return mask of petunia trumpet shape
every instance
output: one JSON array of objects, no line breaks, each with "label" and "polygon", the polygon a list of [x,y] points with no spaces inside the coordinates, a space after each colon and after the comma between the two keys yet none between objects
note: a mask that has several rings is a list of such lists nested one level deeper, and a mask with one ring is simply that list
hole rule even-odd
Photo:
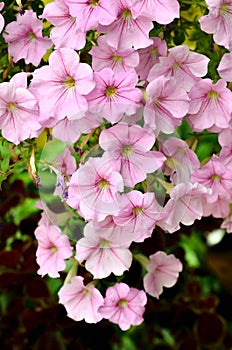
[{"label": "petunia trumpet shape", "polygon": [[90,158],[85,164],[80,166],[76,172],[74,172],[71,178],[68,191],[68,198],[67,202],[71,207],[76,208],[83,217],[87,220],[94,219],[92,220],[102,221],[109,215],[117,215],[119,208],[118,204],[119,192],[122,192],[124,187],[122,176],[115,169],[113,165],[105,161],[101,158]]},{"label": "petunia trumpet shape", "polygon": [[96,323],[100,321],[103,317],[98,311],[99,307],[103,305],[104,299],[98,289],[92,284],[85,286],[84,283],[84,278],[80,276],[76,276],[71,279],[70,283],[68,283],[62,286],[58,293],[59,299],[59,303],[63,304],[67,312],[68,317],[72,318],[73,320],[78,321],[84,320],[88,323]]},{"label": "petunia trumpet shape", "polygon": [[104,304],[99,309],[100,314],[111,322],[119,325],[120,328],[124,331],[129,329],[131,325],[135,326],[140,325],[143,321],[143,314],[145,310],[144,306],[147,302],[147,298],[145,293],[143,290],[139,290],[135,288],[130,288],[127,284],[123,283],[117,283],[113,286],[108,288],[105,295]]},{"label": "petunia trumpet shape", "polygon": [[67,236],[61,233],[61,231],[59,227],[55,225],[45,224],[40,224],[35,231],[35,236],[38,242],[38,247],[36,252],[37,262],[40,267],[37,273],[43,276],[47,274],[51,277],[60,277],[59,271],[63,271],[66,267],[65,260],[66,259],[72,256],[72,251],[73,249],[70,244]]},{"label": "petunia trumpet shape", "polygon": [[166,158],[161,152],[155,151],[150,151],[155,141],[155,137],[152,131],[144,129],[137,125],[129,126],[125,123],[119,123],[108,129],[104,129],[100,134],[99,143],[101,147],[106,151],[104,154],[104,159],[107,160],[112,161],[117,169],[122,174],[125,186],[133,187],[137,183],[145,180],[147,173],[152,173],[162,166],[163,163]]},{"label": "petunia trumpet shape", "polygon": [[167,255],[164,251],[159,251],[154,254],[149,256],[151,263],[146,266],[148,272],[145,276],[143,281],[145,290],[148,294],[158,299],[160,295],[161,295],[163,291],[163,287],[169,288],[175,285],[179,276],[179,274],[182,270],[182,265],[181,261],[172,254]]},{"label": "petunia trumpet shape", "polygon": [[135,113],[139,106],[139,102],[141,101],[142,97],[142,93],[139,89],[135,87],[137,82],[137,74],[134,72],[121,72],[115,73],[111,68],[105,68],[98,72],[94,72],[94,79],[96,86],[94,90],[88,94],[87,98],[88,100],[90,111],[100,114],[106,119],[112,123],[116,123],[121,119],[124,114],[130,115]]},{"label": "petunia trumpet shape", "polygon": [[22,72],[14,75],[10,82],[4,82],[0,84],[0,128],[4,137],[15,144],[18,144],[22,141],[28,138],[32,138],[38,136],[43,129],[41,125],[38,121],[39,117],[39,109],[36,97],[27,89],[27,73]]},{"label": "petunia trumpet shape", "polygon": [[17,20],[10,23],[6,26],[5,31],[2,35],[8,44],[8,50],[9,54],[13,57],[13,61],[17,62],[21,59],[25,60],[26,64],[31,63],[35,66],[38,66],[42,58],[48,49],[52,47],[52,43],[50,39],[42,36],[43,22],[37,18],[36,13],[31,10],[26,10],[22,17],[19,13],[17,16]]},{"label": "petunia trumpet shape", "polygon": [[128,270],[132,262],[132,255],[129,249],[131,241],[130,237],[122,231],[120,227],[112,226],[109,220],[109,224],[102,228],[101,224],[90,222],[84,227],[84,237],[79,240],[76,245],[76,259],[81,263],[85,260],[85,268],[93,274],[94,278],[104,278],[108,276],[112,273],[118,276],[122,275],[124,271]]}]

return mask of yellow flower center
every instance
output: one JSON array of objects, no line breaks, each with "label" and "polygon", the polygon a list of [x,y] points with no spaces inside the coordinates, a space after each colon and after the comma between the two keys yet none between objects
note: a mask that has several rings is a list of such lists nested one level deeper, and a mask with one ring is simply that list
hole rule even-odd
[{"label": "yellow flower center", "polygon": [[210,90],[207,95],[210,99],[217,99],[218,97],[218,93],[216,91],[212,90]]},{"label": "yellow flower center", "polygon": [[179,69],[181,67],[181,63],[180,62],[176,62],[172,65],[172,69],[173,71]]},{"label": "yellow flower center", "polygon": [[211,178],[213,179],[211,180],[218,181],[221,179],[221,176],[215,174],[215,176],[214,174]]},{"label": "yellow flower center", "polygon": [[89,3],[93,8],[99,6],[100,2],[100,0],[90,0]]},{"label": "yellow flower center", "polygon": [[83,294],[84,294],[89,297],[91,297],[92,293],[86,288],[83,289]]},{"label": "yellow flower center", "polygon": [[108,241],[103,239],[100,244],[100,248],[109,248],[110,246],[110,242]]},{"label": "yellow flower center", "polygon": [[150,55],[152,56],[156,56],[158,53],[158,48],[154,48],[150,50]]},{"label": "yellow flower center", "polygon": [[124,299],[120,299],[122,300],[119,300],[118,305],[120,307],[124,307],[128,305],[128,301]]},{"label": "yellow flower center", "polygon": [[57,248],[54,244],[53,246],[50,247],[52,248],[50,248],[53,253],[56,253],[57,252]]},{"label": "yellow flower center", "polygon": [[111,58],[116,62],[121,62],[122,61],[122,57],[117,55],[115,55]]},{"label": "yellow flower center", "polygon": [[75,87],[75,80],[70,76],[69,76],[65,79],[64,84],[67,89],[71,89]]},{"label": "yellow flower center", "polygon": [[143,212],[143,208],[139,207],[135,207],[134,209],[133,207],[133,214],[136,216]]},{"label": "yellow flower center", "polygon": [[123,145],[122,150],[122,155],[125,157],[127,157],[133,153],[133,147],[130,145]]},{"label": "yellow flower center", "polygon": [[106,97],[111,98],[115,96],[117,92],[117,89],[113,86],[108,86],[106,89],[105,93]]},{"label": "yellow flower center", "polygon": [[132,18],[132,14],[130,10],[128,9],[124,9],[121,14],[121,16],[124,20],[128,20]]},{"label": "yellow flower center", "polygon": [[17,107],[16,103],[12,102],[8,102],[7,106],[9,111],[12,112],[17,108]]},{"label": "yellow flower center", "polygon": [[109,182],[103,178],[99,180],[97,184],[100,190],[107,190],[110,186]]},{"label": "yellow flower center", "polygon": [[226,11],[227,12],[229,4],[225,3],[223,3],[220,9],[220,16],[224,17],[222,16],[225,15]]},{"label": "yellow flower center", "polygon": [[31,41],[35,41],[36,39],[36,37],[34,33],[33,32],[30,32],[29,31],[28,36]]}]

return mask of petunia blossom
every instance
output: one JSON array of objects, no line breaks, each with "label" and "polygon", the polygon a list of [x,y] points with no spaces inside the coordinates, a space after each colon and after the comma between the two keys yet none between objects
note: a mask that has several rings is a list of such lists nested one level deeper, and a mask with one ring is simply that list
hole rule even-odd
[{"label": "petunia blossom", "polygon": [[97,42],[98,44],[97,46],[93,46],[89,52],[92,56],[92,66],[94,71],[99,71],[104,68],[111,68],[115,72],[124,72],[135,71],[135,67],[139,65],[139,55],[137,51],[132,48],[122,51],[116,49],[108,44],[106,38],[106,34],[99,37]]},{"label": "petunia blossom", "polygon": [[139,65],[137,65],[136,70],[137,73],[141,81],[142,80],[146,80],[150,71],[153,66],[159,62],[159,57],[162,56],[166,56],[167,54],[167,45],[165,41],[166,40],[162,40],[158,37],[153,37],[152,39],[153,43],[149,46],[138,50],[139,58]]},{"label": "petunia blossom", "polygon": [[70,244],[67,235],[63,234],[58,226],[54,225],[45,224],[41,224],[36,228],[35,232],[35,236],[38,242],[38,247],[36,253],[36,261],[40,267],[37,273],[43,276],[47,274],[51,277],[60,277],[59,271],[63,271],[66,267],[65,260],[66,259],[72,256],[72,251],[73,249]]},{"label": "petunia blossom", "polygon": [[69,7],[71,15],[75,17],[79,28],[84,32],[86,32],[97,27],[99,23],[103,25],[108,25],[112,23],[116,19],[117,15],[118,7],[117,1],[110,2],[107,0],[67,0],[67,4]]},{"label": "petunia blossom", "polygon": [[189,110],[187,118],[186,118],[192,127],[194,131],[202,131],[211,127],[214,126],[221,128],[228,128],[231,120],[232,106],[230,102],[232,98],[232,93],[226,86],[226,81],[221,79],[215,84],[209,79],[202,79],[202,80],[194,84],[189,94],[190,100]]},{"label": "petunia blossom", "polygon": [[161,0],[163,1],[155,0],[141,0],[143,1],[138,1],[135,7],[135,12],[137,12],[141,13],[155,21],[161,24],[168,24],[172,22],[175,18],[179,18],[179,14],[180,8],[179,2],[176,0]]},{"label": "petunia blossom", "polygon": [[161,214],[158,203],[157,203],[155,198],[155,194],[150,192],[142,193],[139,191],[135,190],[122,195],[119,202],[119,206],[120,210],[118,215],[113,217],[114,222],[118,225],[123,227],[125,226],[127,230],[133,232],[134,236],[133,241],[138,242],[142,242],[146,237],[151,237],[154,227],[155,229],[156,220],[160,218]]},{"label": "petunia blossom", "polygon": [[8,50],[9,54],[13,57],[13,61],[17,62],[21,59],[25,60],[26,64],[31,63],[35,66],[38,66],[42,58],[48,49],[52,47],[52,43],[50,39],[42,36],[43,22],[37,18],[36,13],[31,10],[26,10],[22,17],[19,13],[17,16],[17,20],[12,22],[7,25],[3,34],[2,34],[5,40],[8,44]]},{"label": "petunia blossom", "polygon": [[106,33],[107,39],[108,44],[114,47],[118,50],[122,51],[131,48],[137,49],[146,47],[152,44],[152,39],[149,38],[149,33],[153,26],[152,20],[148,17],[142,14],[139,10],[133,11],[135,10],[134,1],[130,0],[117,0],[118,8],[117,17],[115,21],[109,25],[98,25],[98,31],[101,32]]},{"label": "petunia blossom", "polygon": [[128,270],[130,268],[132,261],[132,255],[129,249],[131,241],[130,237],[124,233],[121,229],[111,225],[109,220],[108,224],[103,227],[97,223],[89,222],[84,229],[84,237],[79,240],[76,245],[76,254],[75,258],[81,263],[85,260],[85,268],[93,274],[94,278],[104,278],[108,276],[112,273],[118,276],[122,275],[124,271]]},{"label": "petunia blossom", "polygon": [[226,217],[224,219],[220,227],[226,229],[227,234],[228,233],[232,233],[232,214],[231,214]]},{"label": "petunia blossom", "polygon": [[207,192],[207,188],[200,184],[196,183],[187,182],[178,184],[171,190],[170,195],[170,199],[166,204],[162,211],[162,216],[157,220],[156,224],[159,226],[165,231],[172,233],[180,229],[180,222],[187,226],[189,226],[193,224],[195,220],[199,220],[202,218],[204,210],[202,201],[203,197]]},{"label": "petunia blossom", "polygon": [[146,89],[148,100],[145,105],[144,114],[145,125],[146,125],[154,130],[156,135],[158,135],[160,131],[164,133],[172,133],[175,127],[181,124],[182,119],[187,113],[189,109],[189,98],[186,92],[183,88],[179,86],[179,82],[175,78],[171,77],[167,78],[163,76],[153,79],[148,85]]},{"label": "petunia blossom", "polygon": [[93,219],[94,220],[101,221],[105,219],[107,215],[117,215],[119,210],[118,203],[119,193],[123,191],[124,186],[122,177],[118,171],[116,171],[114,165],[104,161],[101,157],[89,158],[87,162],[79,167],[76,172],[74,172],[71,178],[68,190],[68,198],[67,202],[71,207],[76,208],[83,217],[87,220]]},{"label": "petunia blossom", "polygon": [[[38,99],[41,112],[41,119],[45,120],[44,122],[45,126],[46,120],[42,117],[49,119],[49,117],[53,117],[56,122],[65,118],[66,117],[71,120],[82,118],[88,108],[86,96],[94,87],[93,75],[91,67],[85,63],[79,63],[79,56],[75,50],[67,48],[61,48],[54,51],[49,58],[49,65],[47,65],[35,70],[33,74],[33,78],[30,85],[31,89]],[[48,95],[49,97],[49,104],[48,101]]]},{"label": "petunia blossom", "polygon": [[208,5],[209,12],[207,15],[203,16],[199,19],[201,30],[209,34],[213,34],[213,38],[216,43],[223,46],[228,49],[232,49],[231,27],[232,15],[232,7],[231,0],[206,0],[206,4]]},{"label": "petunia blossom", "polygon": [[164,164],[165,174],[166,175],[170,176],[171,181],[176,184],[183,182],[189,182],[193,171],[200,168],[200,163],[196,154],[196,153],[191,150],[188,145],[184,140],[175,137],[171,137],[162,141],[161,137],[159,141],[160,150],[167,158]]},{"label": "petunia blossom", "polygon": [[43,128],[38,121],[39,117],[39,109],[37,99],[27,88],[27,73],[22,72],[14,75],[10,81],[11,82],[4,82],[0,84],[0,128],[4,137],[15,144],[17,144],[26,139],[35,137],[39,135]]},{"label": "petunia blossom", "polygon": [[135,326],[140,325],[143,321],[143,314],[145,310],[144,306],[147,302],[147,298],[145,293],[143,290],[139,290],[135,288],[130,288],[127,284],[123,283],[117,283],[113,286],[109,287],[106,291],[106,295],[104,300],[104,304],[99,309],[100,314],[111,322],[119,325],[120,328],[124,331],[129,329],[131,325]]},{"label": "petunia blossom", "polygon": [[69,8],[67,4],[67,1],[63,0],[56,0],[46,4],[41,17],[46,19],[54,26],[50,33],[50,38],[55,45],[56,49],[63,47],[71,48],[78,50],[82,49],[85,45],[86,39],[86,34],[82,31],[79,28],[76,18],[71,15]]},{"label": "petunia blossom", "polygon": [[149,258],[152,261],[146,267],[148,273],[144,277],[143,281],[145,290],[148,294],[158,299],[160,295],[161,295],[163,291],[163,287],[169,288],[174,286],[176,283],[180,273],[183,267],[181,261],[172,254],[167,255],[164,251],[159,251],[154,254],[150,255]]},{"label": "petunia blossom", "polygon": [[58,293],[59,299],[59,303],[63,304],[67,312],[68,317],[72,318],[73,320],[78,321],[84,320],[88,323],[96,323],[100,321],[103,317],[98,311],[99,307],[103,305],[104,299],[98,289],[92,284],[85,286],[84,283],[84,278],[80,276],[74,276],[69,283],[63,285]]},{"label": "petunia blossom", "polygon": [[214,154],[210,160],[206,164],[201,167],[201,169],[195,170],[191,177],[193,182],[197,182],[203,185],[211,190],[211,191],[204,196],[208,203],[212,203],[216,202],[219,196],[224,197],[227,202],[231,200],[232,192],[232,170],[227,167],[223,162],[223,158],[219,157]]},{"label": "petunia blossom", "polygon": [[183,87],[186,91],[190,91],[195,82],[199,81],[201,77],[205,76],[207,73],[207,67],[209,62],[209,58],[202,54],[190,51],[188,47],[184,45],[180,45],[169,49],[167,54],[159,57],[159,63],[155,64],[151,69],[148,76],[148,81],[150,82],[155,79],[161,76],[169,77],[171,76],[177,79],[178,83],[178,86]]},{"label": "petunia blossom", "polygon": [[133,187],[137,183],[145,180],[147,173],[152,173],[162,166],[165,158],[161,152],[155,151],[150,151],[155,142],[155,136],[151,130],[146,130],[137,125],[129,126],[125,123],[119,123],[109,128],[102,131],[100,135],[99,142],[101,148],[105,150],[104,159],[107,160],[112,161],[115,166],[122,176],[126,186]]},{"label": "petunia blossom", "polygon": [[134,72],[119,72],[115,73],[111,68],[105,68],[98,72],[94,72],[94,80],[96,84],[95,89],[88,94],[87,98],[89,105],[89,111],[100,114],[106,119],[112,123],[116,123],[121,119],[124,114],[130,115],[135,113],[137,109],[142,98],[142,94],[141,90],[135,87],[137,82],[137,74]]}]

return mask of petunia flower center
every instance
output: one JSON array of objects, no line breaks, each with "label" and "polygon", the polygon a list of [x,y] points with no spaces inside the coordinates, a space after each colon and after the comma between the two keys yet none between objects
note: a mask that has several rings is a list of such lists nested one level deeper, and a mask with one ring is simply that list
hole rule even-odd
[{"label": "petunia flower center", "polygon": [[156,57],[158,53],[158,48],[154,48],[150,50],[150,54],[152,57]]},{"label": "petunia flower center", "polygon": [[218,93],[216,91],[212,90],[210,90],[207,95],[209,98],[210,99],[217,99],[218,97]]},{"label": "petunia flower center", "polygon": [[172,70],[174,71],[180,68],[181,67],[181,63],[177,61],[172,65]]},{"label": "petunia flower center", "polygon": [[122,61],[122,57],[117,55],[115,55],[111,58],[116,62],[121,62]]},{"label": "petunia flower center", "polygon": [[125,20],[130,20],[132,17],[132,12],[128,9],[124,9],[121,14],[121,17]]},{"label": "petunia flower center", "polygon": [[142,213],[143,212],[143,208],[141,207],[134,207],[133,210],[133,214],[136,216]]},{"label": "petunia flower center", "polygon": [[116,95],[117,91],[117,89],[113,86],[108,86],[106,89],[105,93],[106,97],[111,98],[112,98]]},{"label": "petunia flower center", "polygon": [[71,89],[75,87],[75,80],[70,76],[69,76],[65,79],[64,84],[67,89]]},{"label": "petunia flower center", "polygon": [[125,157],[127,157],[133,153],[133,149],[132,145],[123,145],[122,148],[122,155]]},{"label": "petunia flower center", "polygon": [[220,181],[221,180],[221,176],[214,174],[216,175],[212,175],[211,179],[214,181]]},{"label": "petunia flower center", "polygon": [[87,289],[89,288],[84,288],[83,290],[83,294],[84,294],[89,297],[93,296],[92,295],[92,293]]},{"label": "petunia flower center", "polygon": [[17,107],[16,103],[12,102],[8,102],[7,107],[10,112],[13,112]]},{"label": "petunia flower center", "polygon": [[100,2],[100,0],[90,0],[89,3],[91,6],[92,7],[94,8],[95,7],[99,6]]},{"label": "petunia flower center", "polygon": [[227,3],[223,3],[220,9],[220,16],[222,16],[223,17],[226,13],[228,9],[228,4]]},{"label": "petunia flower center", "polygon": [[37,39],[34,33],[33,32],[29,32],[28,35],[28,36],[31,41],[35,41]]},{"label": "petunia flower center", "polygon": [[122,299],[120,301],[119,299],[118,306],[120,307],[124,307],[128,305],[128,300]]},{"label": "petunia flower center", "polygon": [[100,190],[107,190],[110,186],[109,182],[103,178],[101,178],[98,182],[97,184]]},{"label": "petunia flower center", "polygon": [[56,249],[58,248],[54,245],[50,247],[50,250],[53,252],[51,253],[56,253],[58,249]]},{"label": "petunia flower center", "polygon": [[107,240],[105,240],[103,239],[100,244],[100,248],[109,248],[110,246],[110,242]]}]

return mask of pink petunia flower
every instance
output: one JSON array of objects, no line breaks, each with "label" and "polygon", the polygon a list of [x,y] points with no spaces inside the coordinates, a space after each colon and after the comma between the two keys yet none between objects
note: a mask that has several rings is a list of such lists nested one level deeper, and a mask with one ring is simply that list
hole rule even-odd
[{"label": "pink petunia flower", "polygon": [[150,17],[152,20],[157,22],[161,24],[168,24],[172,22],[175,18],[179,18],[179,14],[180,6],[178,1],[176,0],[141,0],[143,1],[138,1],[136,7],[135,5],[135,10],[136,12],[144,14],[146,17]]},{"label": "pink petunia flower", "polygon": [[[82,118],[88,108],[87,100],[85,96],[94,88],[95,84],[91,67],[85,63],[79,63],[79,55],[73,49],[65,48],[54,50],[49,58],[49,65],[44,66],[34,71],[31,83],[31,89],[38,99],[42,115],[47,115],[47,118],[54,117],[56,122],[65,118],[66,117],[72,120]],[[47,97],[49,94],[49,104]]]},{"label": "pink petunia flower", "polygon": [[133,47],[135,49],[144,48],[152,44],[152,39],[149,38],[149,32],[153,27],[152,20],[148,17],[139,12],[139,10],[135,10],[134,3],[135,5],[135,1],[129,0],[117,0],[118,6],[118,11],[117,18],[114,22],[109,25],[98,25],[98,31],[100,32],[107,33],[107,41],[109,45],[114,47],[118,50],[122,51]]},{"label": "pink petunia flower", "polygon": [[230,213],[230,211],[231,195],[230,198],[226,198],[225,196],[219,194],[217,200],[213,202],[209,202],[207,197],[206,196],[202,197],[203,209],[203,216],[206,217],[211,215],[215,218],[223,218],[227,217]]},{"label": "pink petunia flower", "polygon": [[230,53],[225,53],[222,57],[219,65],[217,69],[219,74],[221,78],[229,82],[231,82],[232,80],[232,52],[228,52]]},{"label": "pink petunia flower", "polygon": [[228,49],[232,48],[231,30],[232,12],[232,5],[231,0],[206,0],[209,9],[209,13],[199,19],[201,30],[209,34],[213,34],[213,38],[216,43],[223,46]]},{"label": "pink petunia flower", "polygon": [[37,273],[43,276],[47,274],[51,277],[60,277],[59,271],[63,271],[66,267],[65,260],[66,259],[72,256],[72,251],[73,249],[70,245],[68,237],[62,233],[58,226],[45,224],[41,224],[36,228],[35,232],[35,236],[38,242],[38,247],[36,253],[36,261],[40,267]]},{"label": "pink petunia flower", "polygon": [[39,110],[37,100],[33,94],[27,90],[27,73],[22,72],[14,75],[10,82],[5,82],[0,84],[0,129],[2,129],[2,135],[8,140],[15,144],[19,144],[22,141],[28,138],[32,138],[38,136],[43,129],[38,121],[39,117]]},{"label": "pink petunia flower", "polygon": [[69,186],[67,203],[72,207],[77,209],[82,216],[87,220],[93,219],[94,220],[101,221],[105,219],[107,215],[117,215],[119,209],[118,204],[119,192],[122,192],[124,186],[122,176],[115,169],[113,165],[106,162],[101,158],[90,158],[87,162],[79,167],[79,169],[72,175]]},{"label": "pink petunia flower", "polygon": [[84,229],[84,237],[79,240],[76,245],[76,254],[75,258],[81,263],[85,260],[85,268],[93,274],[94,278],[104,278],[108,276],[112,273],[118,276],[122,275],[124,271],[128,270],[130,268],[132,261],[132,255],[129,249],[131,241],[130,237],[118,227],[111,225],[111,219],[103,226],[93,222],[89,222]]},{"label": "pink petunia flower", "polygon": [[42,58],[48,49],[52,47],[52,43],[50,39],[42,36],[43,22],[37,18],[36,14],[31,10],[26,10],[22,17],[19,13],[17,16],[17,20],[12,22],[7,25],[3,34],[2,34],[6,42],[9,44],[8,49],[9,54],[13,57],[13,61],[16,62],[21,59],[25,60],[26,64],[31,63],[35,66],[38,66]]},{"label": "pink petunia flower", "polygon": [[190,124],[194,131],[202,131],[211,127],[214,126],[221,128],[228,128],[231,120],[232,106],[230,102],[232,98],[232,93],[226,86],[226,81],[219,79],[215,85],[210,79],[202,79],[193,86],[189,94],[190,99],[190,103],[188,115],[186,119]]},{"label": "pink petunia flower", "polygon": [[160,150],[167,158],[164,166],[165,170],[165,175],[168,175],[173,183],[176,184],[183,182],[189,182],[191,175],[193,171],[200,168],[200,163],[196,154],[189,147],[185,141],[175,137],[171,137],[164,141],[161,138],[159,141]]},{"label": "pink petunia flower", "polygon": [[71,282],[66,284],[62,286],[58,293],[59,299],[59,303],[63,304],[67,312],[68,317],[72,318],[73,320],[78,321],[84,320],[88,323],[96,323],[100,321],[103,317],[98,311],[99,307],[103,305],[104,299],[98,289],[92,284],[85,286],[83,282],[84,278],[80,276],[76,276],[71,279]]},{"label": "pink petunia flower", "polygon": [[210,160],[206,164],[202,166],[202,168],[197,170],[192,174],[191,178],[193,182],[197,182],[203,185],[211,190],[211,191],[204,196],[208,203],[213,203],[217,201],[219,197],[224,197],[227,201],[231,200],[232,192],[232,170],[225,166],[223,162],[223,158],[218,157],[214,154]]},{"label": "pink petunia flower", "polygon": [[[5,23],[4,17],[0,14],[0,33],[1,33],[4,27]],[[4,6],[4,2],[0,2],[0,12],[2,10]]]},{"label": "pink petunia flower", "polygon": [[195,184],[188,182],[178,184],[171,190],[170,195],[170,199],[166,204],[162,211],[162,215],[156,223],[159,226],[165,231],[172,233],[180,229],[180,222],[187,226],[192,225],[196,219],[200,220],[203,215],[203,210],[202,197],[207,193],[207,189],[202,185],[195,183]]},{"label": "pink petunia flower", "polygon": [[115,73],[112,69],[108,68],[104,68],[99,72],[94,72],[94,80],[96,84],[95,89],[89,93],[87,97],[90,111],[103,115],[106,119],[112,123],[116,123],[121,119],[124,114],[130,115],[135,113],[137,109],[142,98],[142,94],[141,90],[135,87],[137,82],[137,74],[134,72],[121,72]]},{"label": "pink petunia flower", "polygon": [[167,78],[163,76],[161,76],[149,83],[146,89],[146,93],[148,97],[148,101],[145,106],[144,112],[144,116],[145,124],[146,125],[154,130],[157,136],[161,130],[164,133],[172,133],[175,127],[181,124],[182,119],[187,113],[189,109],[189,98],[185,90],[179,86],[179,82],[175,78],[171,77]]},{"label": "pink petunia flower", "polygon": [[116,19],[117,15],[118,7],[117,1],[110,2],[107,0],[67,0],[67,4],[69,7],[71,15],[75,17],[78,25],[82,32],[86,32],[97,27],[99,23],[103,25],[108,25],[112,23]]},{"label": "pink petunia flower", "polygon": [[150,151],[155,142],[155,136],[150,130],[146,130],[137,125],[129,126],[125,123],[120,123],[108,129],[104,129],[100,134],[99,141],[101,148],[105,150],[104,157],[105,160],[113,161],[115,166],[121,174],[126,186],[133,187],[137,183],[145,180],[147,173],[152,173],[162,166],[165,159],[166,159],[161,152],[154,151]]},{"label": "pink petunia flower", "polygon": [[119,206],[120,210],[118,215],[113,217],[114,222],[118,225],[123,227],[125,226],[127,230],[133,232],[134,236],[133,241],[138,242],[142,242],[146,237],[151,237],[154,227],[155,229],[156,220],[160,218],[161,215],[158,204],[155,199],[155,194],[150,192],[142,193],[135,190],[122,195],[119,202]]},{"label": "pink petunia flower", "polygon": [[142,80],[146,80],[150,71],[153,66],[159,62],[159,57],[162,56],[166,56],[167,54],[167,45],[165,41],[166,40],[162,40],[158,37],[154,37],[152,38],[153,44],[145,48],[141,49],[138,50],[139,56],[139,64],[136,68],[136,71],[141,81]]},{"label": "pink petunia flower", "polygon": [[124,331],[129,329],[131,325],[135,326],[140,325],[143,321],[143,314],[145,310],[144,306],[147,302],[147,298],[145,293],[143,290],[139,290],[135,288],[130,288],[127,284],[123,283],[117,283],[113,286],[108,288],[106,292],[106,296],[104,300],[104,304],[99,309],[100,314],[111,322],[119,325],[120,328]]},{"label": "pink petunia flower", "polygon": [[78,50],[82,49],[85,45],[86,39],[86,34],[79,29],[78,23],[75,17],[71,16],[69,8],[67,4],[67,1],[63,0],[56,0],[47,4],[44,9],[41,17],[46,19],[55,26],[50,33],[50,38],[55,45],[56,49],[63,47],[71,48]]},{"label": "pink petunia flower", "polygon": [[144,286],[146,293],[158,299],[160,295],[161,295],[163,291],[163,287],[169,288],[174,286],[176,283],[180,273],[183,267],[181,261],[172,254],[167,255],[164,251],[159,251],[154,254],[148,257],[152,262],[145,267],[148,271],[144,278]]},{"label": "pink petunia flower", "polygon": [[105,35],[103,35],[98,38],[98,46],[93,46],[89,52],[92,56],[92,66],[94,71],[99,71],[104,68],[109,68],[116,72],[126,72],[135,71],[135,67],[139,65],[139,55],[137,51],[132,48],[122,51],[117,50],[113,47],[108,44],[106,40],[107,39]]},{"label": "pink petunia flower", "polygon": [[178,83],[178,86],[183,87],[186,91],[190,91],[190,90],[195,83],[200,80],[200,78],[207,74],[207,67],[209,62],[209,58],[201,54],[195,52],[191,52],[187,46],[181,45],[169,49],[168,55],[166,54],[159,57],[159,63],[155,64],[151,70],[148,76],[148,81],[150,82],[155,79],[161,76],[169,77],[171,76],[177,79]]}]

